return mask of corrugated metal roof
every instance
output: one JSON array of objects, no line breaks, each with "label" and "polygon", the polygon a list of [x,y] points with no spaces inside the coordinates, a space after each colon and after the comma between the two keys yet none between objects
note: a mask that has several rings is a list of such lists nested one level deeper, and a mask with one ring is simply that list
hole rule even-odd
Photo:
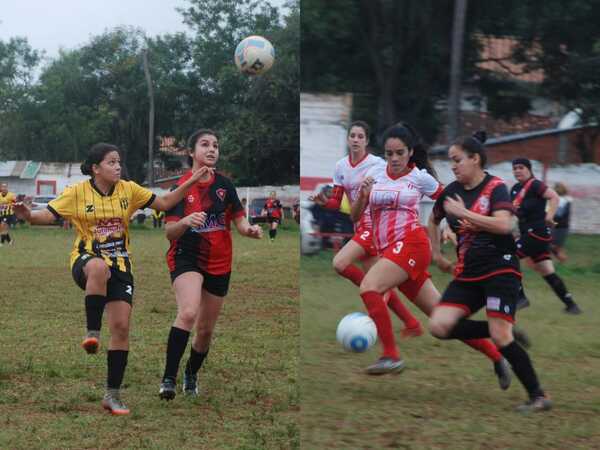
[{"label": "corrugated metal roof", "polygon": [[25,167],[21,173],[20,176],[21,179],[34,179],[39,171],[40,168],[42,164],[41,162],[28,161]]},{"label": "corrugated metal roof", "polygon": [[15,161],[15,165],[12,172],[11,176],[16,177],[20,177],[20,176],[22,172],[25,168],[27,164],[27,161]]},{"label": "corrugated metal roof", "polygon": [[3,161],[1,162],[0,163],[0,176],[5,177],[7,177],[12,176],[12,172],[16,164],[16,161]]}]

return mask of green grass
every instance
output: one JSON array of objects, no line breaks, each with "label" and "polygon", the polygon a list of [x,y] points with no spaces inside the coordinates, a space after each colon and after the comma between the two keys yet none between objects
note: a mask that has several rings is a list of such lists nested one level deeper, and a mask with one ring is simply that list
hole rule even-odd
[{"label": "green grass", "polygon": [[[571,259],[557,269],[585,313],[581,316],[567,316],[562,311],[562,305],[540,276],[526,268],[524,284],[533,306],[518,313],[518,323],[527,330],[533,342],[530,353],[543,385],[553,399],[556,408],[547,413],[528,416],[517,415],[512,409],[526,398],[525,392],[515,377],[509,391],[500,391],[490,361],[459,342],[438,341],[428,335],[398,342],[408,367],[401,375],[369,378],[362,370],[378,357],[379,346],[363,354],[345,353],[334,339],[338,320],[349,312],[364,310],[357,289],[348,281],[336,276],[331,268],[331,252],[301,258],[301,350],[302,370],[300,376],[302,407],[300,422],[302,447],[308,449],[448,449],[457,450],[480,449],[599,449],[600,445],[600,304],[597,297],[600,290],[600,237],[571,236],[567,248]],[[443,291],[450,277],[432,268],[433,281]],[[427,319],[410,304],[416,316],[425,324]],[[393,318],[396,329],[401,329],[400,322]]]},{"label": "green grass", "polygon": [[100,403],[105,384],[107,327],[102,332],[103,352],[94,356],[86,355],[79,346],[85,327],[82,291],[74,285],[68,266],[68,258],[74,233],[52,227],[24,228],[13,231],[15,246],[0,248],[0,271],[2,282],[0,296],[0,449],[66,449],[101,448],[150,449],[299,449],[299,391],[297,379],[299,351],[298,230],[293,223],[282,230],[274,244],[242,238],[234,231],[234,263],[231,288],[217,326],[210,354],[200,376],[201,396],[194,400],[179,395],[172,403],[161,402],[156,395],[163,368],[167,334],[175,316],[176,308],[164,256],[168,243],[162,232],[135,225],[131,234],[136,288],[131,332],[129,362],[124,383],[123,397],[132,412],[128,417],[113,417],[101,410]]}]

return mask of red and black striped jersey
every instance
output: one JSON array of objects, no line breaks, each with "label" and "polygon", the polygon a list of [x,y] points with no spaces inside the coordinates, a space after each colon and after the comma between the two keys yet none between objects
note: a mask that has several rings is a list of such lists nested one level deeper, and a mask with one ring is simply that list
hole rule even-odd
[{"label": "red and black striped jersey", "polygon": [[282,216],[282,206],[279,200],[277,199],[270,199],[270,198],[266,200],[264,207],[269,217],[277,218],[281,218]]},{"label": "red and black striped jersey", "polygon": [[523,184],[519,183],[515,184],[511,190],[511,198],[515,207],[519,222],[519,227],[522,232],[526,232],[530,228],[546,227],[545,220],[547,200],[543,196],[547,189],[547,185],[538,179],[532,178]]},{"label": "red and black striped jersey", "polygon": [[[203,183],[198,182],[189,189],[185,198],[166,214],[166,223],[175,222],[195,212],[204,212],[208,215],[205,224],[201,227],[192,227],[187,229],[181,237],[171,242],[167,255],[167,262],[170,271],[175,270],[175,259],[185,258],[196,262],[197,266],[208,273],[215,275],[225,274],[231,271],[232,251],[232,243],[230,225],[232,220],[245,215],[244,209],[239,199],[233,183],[227,177],[215,172],[210,181]],[[189,171],[181,177],[177,184],[182,184],[193,174]]]},{"label": "red and black striped jersey", "polygon": [[464,281],[474,281],[487,278],[500,273],[514,273],[520,276],[519,262],[516,256],[516,246],[512,234],[496,234],[481,230],[465,229],[456,217],[447,215],[444,209],[444,202],[447,197],[453,198],[457,195],[463,200],[465,207],[476,213],[486,216],[491,216],[494,211],[505,210],[513,212],[513,206],[510,199],[507,187],[502,180],[487,173],[484,180],[473,189],[467,190],[461,184],[456,181],[448,185],[437,199],[433,208],[434,221],[439,224],[444,217],[458,238],[457,259],[454,275],[456,279]]}]

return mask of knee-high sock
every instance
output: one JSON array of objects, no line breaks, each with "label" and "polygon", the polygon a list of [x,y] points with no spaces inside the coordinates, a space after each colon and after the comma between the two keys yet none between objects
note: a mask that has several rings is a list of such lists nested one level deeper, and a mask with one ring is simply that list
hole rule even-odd
[{"label": "knee-high sock", "polygon": [[[389,290],[390,296],[387,305],[400,319],[404,323],[406,328],[417,328],[420,323],[405,306],[401,301],[396,293],[392,290]],[[364,274],[361,269],[360,269],[354,265],[349,265],[339,274],[349,280],[357,286],[359,286],[362,281]]]},{"label": "knee-high sock", "polygon": [[85,309],[87,329],[89,331],[100,331],[101,327],[102,317],[106,302],[106,296],[100,295],[85,295]]},{"label": "knee-high sock", "polygon": [[544,277],[544,279],[549,285],[564,304],[568,305],[573,303],[571,296],[562,280],[555,272]]},{"label": "knee-high sock", "polygon": [[180,361],[185,351],[189,337],[190,332],[173,326],[170,331],[168,339],[166,355],[166,364],[163,379],[170,378],[174,380],[176,379]]},{"label": "knee-high sock", "polygon": [[474,349],[486,355],[490,360],[494,362],[498,362],[502,358],[502,354],[498,350],[494,343],[489,340],[485,339],[468,339],[463,341],[464,343]]},{"label": "knee-high sock", "polygon": [[125,369],[127,365],[128,355],[128,351],[124,350],[108,350],[107,355],[107,366],[108,370],[107,379],[107,388],[112,389],[119,389],[122,383],[124,376]]},{"label": "knee-high sock", "polygon": [[185,372],[193,375],[197,374],[201,367],[208,353],[208,349],[204,352],[197,352],[192,346],[190,350],[190,355],[188,360],[186,366]]},{"label": "knee-high sock", "polygon": [[391,319],[382,295],[374,291],[368,291],[361,294],[363,301],[370,316],[376,324],[379,338],[383,346],[383,356],[399,359],[399,353],[395,342],[395,338],[393,333]]},{"label": "knee-high sock", "polygon": [[540,386],[539,382],[531,361],[527,353],[516,341],[512,341],[510,344],[499,349],[502,354],[510,364],[515,374],[526,390],[530,398],[534,398],[538,396],[544,395],[544,393]]}]

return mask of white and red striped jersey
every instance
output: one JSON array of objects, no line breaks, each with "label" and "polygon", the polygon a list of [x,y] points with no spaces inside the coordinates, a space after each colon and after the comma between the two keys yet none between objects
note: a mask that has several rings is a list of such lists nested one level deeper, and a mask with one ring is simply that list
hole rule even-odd
[{"label": "white and red striped jersey", "polygon": [[[359,195],[360,185],[365,178],[368,171],[373,168],[381,166],[385,168],[386,163],[383,159],[372,154],[367,153],[364,158],[359,161],[355,164],[351,163],[349,155],[339,160],[336,164],[333,180],[335,186],[341,186],[348,197],[351,205],[355,202]],[[371,228],[371,217],[367,208],[361,218],[355,225],[355,229]]]},{"label": "white and red striped jersey", "polygon": [[375,167],[367,172],[366,176],[372,177],[375,181],[369,197],[369,207],[372,219],[373,241],[377,250],[381,252],[391,244],[403,240],[408,233],[420,226],[419,219],[419,203],[424,195],[434,199],[440,195],[443,189],[440,183],[425,170],[413,167],[411,171],[405,175],[394,178],[388,173],[387,165]]}]

